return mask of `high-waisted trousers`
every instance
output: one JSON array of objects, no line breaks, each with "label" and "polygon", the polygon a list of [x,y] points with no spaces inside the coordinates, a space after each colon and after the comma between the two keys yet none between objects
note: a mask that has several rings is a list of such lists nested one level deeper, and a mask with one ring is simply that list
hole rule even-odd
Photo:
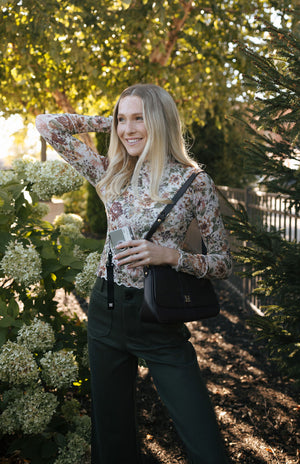
[{"label": "high-waisted trousers", "polygon": [[92,408],[92,464],[141,464],[138,447],[135,399],[138,358],[144,359],[163,402],[167,408],[179,435],[185,445],[190,463],[197,464],[223,464],[227,463],[220,437],[215,416],[206,387],[202,380],[193,345],[188,341],[190,334],[185,325],[180,323],[164,325],[142,322],[139,316],[139,311],[143,298],[143,290],[114,285],[115,305],[114,309],[107,309],[107,285],[105,279],[97,278],[90,300],[88,318],[88,333],[91,376]]}]

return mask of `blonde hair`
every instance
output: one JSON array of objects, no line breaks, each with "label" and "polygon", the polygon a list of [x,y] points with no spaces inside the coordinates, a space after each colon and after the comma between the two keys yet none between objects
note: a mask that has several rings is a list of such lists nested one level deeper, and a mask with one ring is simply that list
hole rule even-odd
[{"label": "blonde hair", "polygon": [[[113,116],[113,122],[108,153],[109,164],[105,175],[96,186],[97,191],[102,199],[115,199],[132,181],[133,189],[137,187],[139,173],[146,158],[150,161],[150,190],[149,194],[152,200],[166,202],[159,195],[159,187],[166,164],[171,157],[187,166],[198,167],[197,163],[188,155],[182,133],[182,126],[176,105],[170,94],[161,87],[151,84],[136,84],[124,90],[120,96],[115,106]],[[120,100],[128,96],[136,96],[142,99],[144,121],[147,132],[147,141],[142,154],[138,157],[129,156],[117,135],[118,111]]]}]

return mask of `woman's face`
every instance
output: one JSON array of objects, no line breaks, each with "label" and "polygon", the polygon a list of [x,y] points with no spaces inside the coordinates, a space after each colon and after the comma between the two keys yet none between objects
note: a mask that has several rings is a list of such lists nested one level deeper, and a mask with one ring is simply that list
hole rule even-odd
[{"label": "woman's face", "polygon": [[117,133],[120,140],[130,156],[140,156],[144,149],[147,141],[147,131],[145,127],[143,115],[143,107],[141,98],[136,96],[126,96],[120,100],[118,108],[117,125]]}]

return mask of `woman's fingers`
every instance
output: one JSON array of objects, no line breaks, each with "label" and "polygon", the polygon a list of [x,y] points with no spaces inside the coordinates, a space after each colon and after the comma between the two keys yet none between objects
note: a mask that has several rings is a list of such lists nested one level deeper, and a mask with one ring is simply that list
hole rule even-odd
[{"label": "woman's fingers", "polygon": [[148,265],[163,265],[167,264],[176,266],[178,264],[179,252],[175,249],[169,248],[154,244],[155,243],[145,240],[133,240],[126,242],[124,242],[116,247],[116,249],[121,251],[114,256],[119,266],[126,265],[130,268]]},{"label": "woman's fingers", "polygon": [[144,240],[133,240],[131,241],[125,242],[119,245],[115,248],[127,248],[116,255],[115,257],[119,265],[129,264],[133,267],[142,266],[152,264],[157,264],[155,262],[159,256],[159,251],[163,248],[148,241]]}]

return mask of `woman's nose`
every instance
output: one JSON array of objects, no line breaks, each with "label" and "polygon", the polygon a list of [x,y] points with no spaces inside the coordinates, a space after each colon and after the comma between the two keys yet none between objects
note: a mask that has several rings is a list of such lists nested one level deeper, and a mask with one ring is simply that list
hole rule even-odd
[{"label": "woman's nose", "polygon": [[131,133],[135,131],[135,126],[134,121],[127,121],[126,123],[125,132],[127,133]]}]

